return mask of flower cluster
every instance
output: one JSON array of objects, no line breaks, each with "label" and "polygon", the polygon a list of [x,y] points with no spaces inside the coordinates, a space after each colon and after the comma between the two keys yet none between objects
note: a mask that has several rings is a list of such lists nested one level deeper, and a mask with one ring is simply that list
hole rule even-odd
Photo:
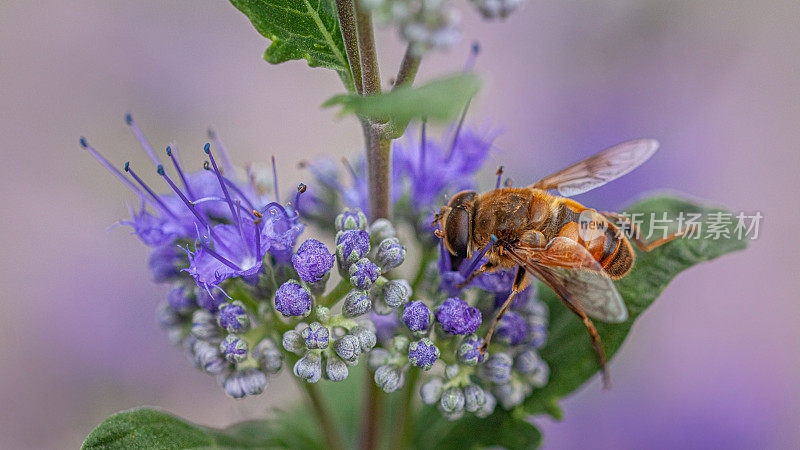
[{"label": "flower cluster", "polygon": [[[353,169],[353,184],[346,189],[336,173],[317,163],[310,165],[320,186],[334,187],[352,207],[331,215],[338,203],[323,193],[331,189],[310,189],[298,206],[306,185],[301,185],[293,202],[280,203],[276,185],[269,197],[267,187],[239,180],[218,138],[213,134],[214,153],[207,144],[203,153],[208,159],[200,172],[185,172],[173,146],[166,151],[175,175],[169,174],[130,116],[127,120],[171,193],[158,195],[128,163],[120,172],[82,138],[81,144],[139,197],[142,206],[124,223],[152,250],[149,262],[155,280],[172,286],[158,310],[158,320],[172,342],[185,348],[198,369],[217,377],[225,392],[235,398],[261,394],[271,377],[287,365],[302,382],[345,381],[353,367],[366,360],[379,389],[394,392],[413,379],[425,404],[436,404],[446,417],[454,419],[468,413],[486,417],[499,405],[511,409],[548,380],[548,366],[537,354],[547,336],[547,311],[532,287],[522,291],[499,323],[492,346],[486,351],[482,337],[510,290],[513,274],[507,271],[479,274],[465,287],[461,286],[484,261],[483,252],[464,262],[453,257],[439,244],[438,259],[429,217],[444,195],[472,186],[472,178],[485,159],[494,136],[455,126],[451,138],[438,142],[427,138],[424,123],[419,141],[409,138],[394,149],[396,211],[414,228],[415,247],[425,249],[410,269],[406,264],[408,250],[393,223],[385,219],[371,221],[358,205],[367,203],[360,195],[364,175]],[[304,229],[301,217],[328,221],[330,246],[314,238],[299,239]],[[404,277],[416,269],[416,276]]]}]

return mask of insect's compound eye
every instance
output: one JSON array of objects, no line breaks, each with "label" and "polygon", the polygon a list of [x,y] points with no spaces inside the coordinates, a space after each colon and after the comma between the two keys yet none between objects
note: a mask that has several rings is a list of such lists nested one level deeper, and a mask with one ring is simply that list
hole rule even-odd
[{"label": "insect's compound eye", "polygon": [[446,219],[445,230],[446,243],[449,250],[454,254],[462,258],[467,258],[470,233],[470,221],[469,214],[465,208],[459,206],[451,209]]},{"label": "insect's compound eye", "polygon": [[462,191],[454,196],[449,203],[449,206],[454,208],[458,206],[462,206],[476,197],[477,193],[473,191]]}]

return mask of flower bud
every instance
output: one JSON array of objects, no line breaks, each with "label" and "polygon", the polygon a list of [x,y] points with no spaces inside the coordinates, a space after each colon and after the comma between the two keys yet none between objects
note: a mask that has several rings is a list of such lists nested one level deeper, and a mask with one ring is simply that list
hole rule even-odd
[{"label": "flower bud", "polygon": [[526,379],[535,387],[542,387],[547,384],[549,377],[549,367],[545,361],[533,350],[529,349],[518,354],[515,363],[515,367],[521,374],[526,375]]},{"label": "flower bud", "polygon": [[337,231],[343,231],[355,229],[366,230],[368,222],[366,215],[358,208],[352,209],[347,208],[335,218],[335,226]]},{"label": "flower bud", "polygon": [[316,318],[321,322],[327,322],[330,318],[330,309],[324,306],[320,305],[319,304],[316,308]]},{"label": "flower bud", "polygon": [[243,361],[247,358],[248,349],[248,345],[246,341],[235,335],[229,333],[220,344],[220,349],[224,354],[225,358],[232,363],[239,363]]},{"label": "flower bud", "polygon": [[445,332],[455,335],[472,334],[480,327],[482,319],[480,311],[474,307],[470,307],[464,300],[457,298],[447,298],[442,304],[438,306],[435,313],[437,320],[442,326]]},{"label": "flower bud", "polygon": [[311,297],[308,290],[295,280],[289,280],[281,285],[276,292],[274,301],[276,310],[286,316],[306,316],[310,312],[311,304]]},{"label": "flower bud", "polygon": [[337,358],[331,357],[327,358],[326,371],[326,375],[328,379],[335,382],[342,381],[346,379],[348,375],[348,369],[346,364],[342,361]]},{"label": "flower bud", "polygon": [[352,364],[358,361],[358,358],[361,352],[360,344],[358,338],[352,335],[344,335],[335,341],[333,347],[336,354],[344,360]]},{"label": "flower bud", "polygon": [[469,384],[462,389],[465,397],[465,409],[469,412],[475,412],[482,408],[486,401],[486,393],[481,387],[475,384]]},{"label": "flower bud", "polygon": [[466,365],[474,366],[480,363],[485,359],[485,355],[481,354],[480,349],[484,343],[483,339],[473,334],[465,338],[462,342],[457,351],[457,355],[458,361]]},{"label": "flower bud", "polygon": [[405,353],[408,349],[410,340],[406,336],[398,335],[393,338],[391,346],[395,351],[401,353]]},{"label": "flower bud", "polygon": [[224,377],[222,382],[223,388],[227,395],[233,398],[242,398],[246,396],[252,396],[261,394],[268,384],[268,379],[265,374],[253,368],[240,371],[236,371]]},{"label": "flower bud", "polygon": [[301,336],[305,342],[305,346],[309,349],[324,349],[328,347],[330,334],[328,328],[323,326],[317,322],[312,323],[301,331]]},{"label": "flower bud", "polygon": [[525,0],[471,0],[471,2],[478,10],[483,17],[488,19],[505,18],[510,14],[516,10],[523,4]]},{"label": "flower bud", "polygon": [[370,249],[369,239],[369,235],[366,231],[358,229],[353,229],[337,233],[336,243],[337,241],[336,253],[337,261],[339,265],[340,272],[348,270],[351,264],[366,256]]},{"label": "flower bud", "polygon": [[499,323],[496,330],[496,338],[499,341],[511,346],[515,346],[524,342],[528,335],[528,326],[525,320],[519,315],[509,310],[502,318]]},{"label": "flower bud", "polygon": [[446,379],[450,380],[456,377],[460,371],[460,368],[458,364],[452,364],[445,367],[445,373],[444,371],[445,377]]},{"label": "flower bud", "polygon": [[429,338],[425,338],[411,343],[408,348],[408,356],[409,362],[413,365],[421,368],[426,371],[431,368],[440,355],[440,351]]},{"label": "flower bud", "polygon": [[406,255],[406,251],[397,238],[387,238],[380,243],[377,249],[375,260],[384,272],[387,272],[401,265],[404,261]]},{"label": "flower bud", "polygon": [[497,353],[490,356],[483,365],[480,366],[479,371],[479,375],[483,378],[496,384],[500,384],[500,385],[508,383],[511,377],[511,370],[513,362],[512,358],[508,355],[504,353]]},{"label": "flower bud", "polygon": [[168,295],[167,300],[168,304],[176,311],[183,313],[188,312],[196,306],[196,296],[193,289],[180,283],[179,285],[175,285]]},{"label": "flower bud", "polygon": [[369,351],[376,345],[377,339],[375,332],[373,330],[360,326],[356,326],[358,327],[354,327],[350,330],[350,334],[356,337],[359,341],[361,348],[361,352],[365,353]]},{"label": "flower bud", "polygon": [[265,338],[258,343],[251,352],[251,354],[259,363],[261,369],[268,374],[275,374],[279,372],[282,367],[283,359],[283,355],[274,342],[270,338]]},{"label": "flower bud", "polygon": [[528,385],[512,379],[510,382],[500,385],[494,387],[493,392],[497,399],[505,409],[510,409],[520,404],[527,396],[531,392],[531,387]]},{"label": "flower bud", "polygon": [[409,301],[412,294],[412,290],[410,284],[405,279],[397,279],[395,280],[391,280],[385,283],[382,288],[383,298],[386,305],[393,309],[405,304]]},{"label": "flower bud", "polygon": [[220,336],[220,331],[215,316],[211,313],[204,309],[197,309],[192,316],[192,324],[191,333],[199,339],[208,339]]},{"label": "flower bud", "polygon": [[282,340],[282,344],[285,349],[293,353],[298,354],[305,350],[305,343],[300,333],[295,330],[289,330],[284,333]]},{"label": "flower bud", "polygon": [[396,232],[392,223],[388,220],[384,218],[381,218],[374,221],[369,227],[370,239],[373,244],[378,244],[388,238],[392,238],[396,236]]},{"label": "flower bud", "polygon": [[325,245],[319,241],[314,239],[308,239],[301,244],[296,252],[292,257],[292,263],[300,278],[307,283],[316,283],[323,280],[332,268],[335,261],[334,255],[330,253]]},{"label": "flower bud", "polygon": [[463,411],[465,404],[465,397],[463,391],[456,387],[451,387],[443,391],[439,404],[442,411],[448,413],[458,413]]},{"label": "flower bud", "polygon": [[369,289],[372,285],[377,280],[381,273],[381,269],[375,264],[369,261],[369,259],[363,258],[353,264],[349,267],[350,283],[356,288],[364,290]]},{"label": "flower bud", "polygon": [[320,380],[322,375],[321,358],[319,354],[312,352],[308,352],[295,363],[293,370],[294,375],[305,380],[310,383],[315,383]]},{"label": "flower bud", "polygon": [[428,405],[432,405],[439,401],[441,397],[442,392],[443,388],[443,383],[441,379],[437,377],[432,379],[426,383],[421,386],[420,393],[423,403]]},{"label": "flower bud", "polygon": [[542,347],[546,341],[547,337],[547,319],[548,318],[536,315],[530,315],[527,319],[529,346],[537,349]]},{"label": "flower bud", "polygon": [[366,313],[372,308],[372,302],[369,295],[366,291],[356,289],[352,289],[345,297],[342,310],[344,317],[349,318],[357,317]]},{"label": "flower bud", "polygon": [[219,341],[213,342],[198,340],[192,347],[193,358],[196,365],[205,372],[211,374],[220,374],[228,365],[219,348]]},{"label": "flower bud", "polygon": [[393,392],[402,386],[404,382],[404,374],[400,369],[393,365],[382,365],[375,371],[374,380],[377,386],[382,390],[387,393]]},{"label": "flower bud", "polygon": [[159,304],[156,310],[156,319],[160,327],[164,329],[168,329],[177,325],[181,322],[181,317],[178,311],[171,307],[168,301],[166,301]]},{"label": "flower bud", "polygon": [[242,302],[235,300],[235,301],[221,305],[218,314],[218,325],[230,333],[244,333],[250,328],[250,318]]},{"label": "flower bud", "polygon": [[421,301],[412,301],[405,305],[402,318],[404,323],[411,331],[418,332],[425,332],[429,328],[430,322],[430,317],[431,313],[427,306]]},{"label": "flower bud", "polygon": [[475,412],[475,416],[481,418],[487,417],[493,413],[496,406],[497,401],[495,397],[491,393],[484,391],[484,397],[485,401],[483,405],[480,409]]}]

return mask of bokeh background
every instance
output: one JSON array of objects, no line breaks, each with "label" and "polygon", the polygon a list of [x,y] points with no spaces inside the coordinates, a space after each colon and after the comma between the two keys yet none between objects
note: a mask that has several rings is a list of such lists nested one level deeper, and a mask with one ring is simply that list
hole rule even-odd
[{"label": "bokeh background", "polygon": [[[612,365],[615,386],[604,393],[596,379],[564,403],[565,422],[540,419],[547,448],[793,448],[800,446],[800,271],[798,267],[800,124],[800,2],[790,1],[529,0],[525,8],[503,23],[482,23],[463,1],[465,42],[449,54],[433,54],[422,65],[423,80],[461,67],[471,39],[484,46],[477,68],[487,81],[471,112],[470,120],[503,129],[482,184],[492,184],[492,166],[503,163],[517,182],[529,182],[594,151],[627,139],[648,136],[661,140],[661,151],[641,169],[580,199],[599,208],[620,208],[645,191],[676,189],[734,210],[764,214],[759,238],[748,249],[680,275],[638,323]],[[134,198],[77,145],[83,134],[113,162],[147,163],[123,121],[123,112],[132,111],[156,148],[177,140],[185,160],[199,154],[207,125],[214,125],[238,162],[263,161],[275,153],[284,190],[298,181],[297,160],[322,155],[356,155],[361,137],[357,124],[318,107],[325,98],[342,90],[334,73],[295,62],[271,67],[259,57],[267,44],[240,13],[225,1],[95,1],[0,2],[0,189],[0,287],[0,448],[74,448],[109,413],[139,405],[157,405],[200,423],[219,426],[261,414],[268,406],[290,402],[295,387],[285,377],[256,401],[234,401],[225,397],[213,379],[199,373],[170,344],[154,322],[154,307],[167,291],[149,282],[145,248],[123,229],[105,230],[126,214],[124,202]],[[393,31],[379,32],[385,81],[394,73],[403,50]]]}]

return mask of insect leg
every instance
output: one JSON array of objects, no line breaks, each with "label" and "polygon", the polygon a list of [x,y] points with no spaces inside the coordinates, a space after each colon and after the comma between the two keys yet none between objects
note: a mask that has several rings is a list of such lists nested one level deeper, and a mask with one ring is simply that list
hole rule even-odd
[{"label": "insect leg", "polygon": [[604,388],[610,388],[610,376],[606,366],[607,360],[605,352],[602,346],[601,339],[593,323],[581,308],[573,304],[567,300],[562,299],[563,303],[583,321],[589,333],[596,356],[601,369]]},{"label": "insect leg", "polygon": [[631,230],[630,235],[626,236],[642,251],[649,252],[656,248],[682,236],[683,236],[694,230],[695,224],[685,229],[677,231],[655,241],[648,243],[642,238],[640,228],[627,217],[611,212],[601,212],[602,215],[619,223],[624,223]]},{"label": "insect leg", "polygon": [[508,297],[503,304],[494,319],[485,337],[484,343],[480,349],[481,354],[484,354],[490,343],[496,327],[503,316],[510,307],[516,295],[521,291],[527,287],[527,275],[525,270],[522,266],[518,266],[514,281],[512,285],[512,289]]}]

